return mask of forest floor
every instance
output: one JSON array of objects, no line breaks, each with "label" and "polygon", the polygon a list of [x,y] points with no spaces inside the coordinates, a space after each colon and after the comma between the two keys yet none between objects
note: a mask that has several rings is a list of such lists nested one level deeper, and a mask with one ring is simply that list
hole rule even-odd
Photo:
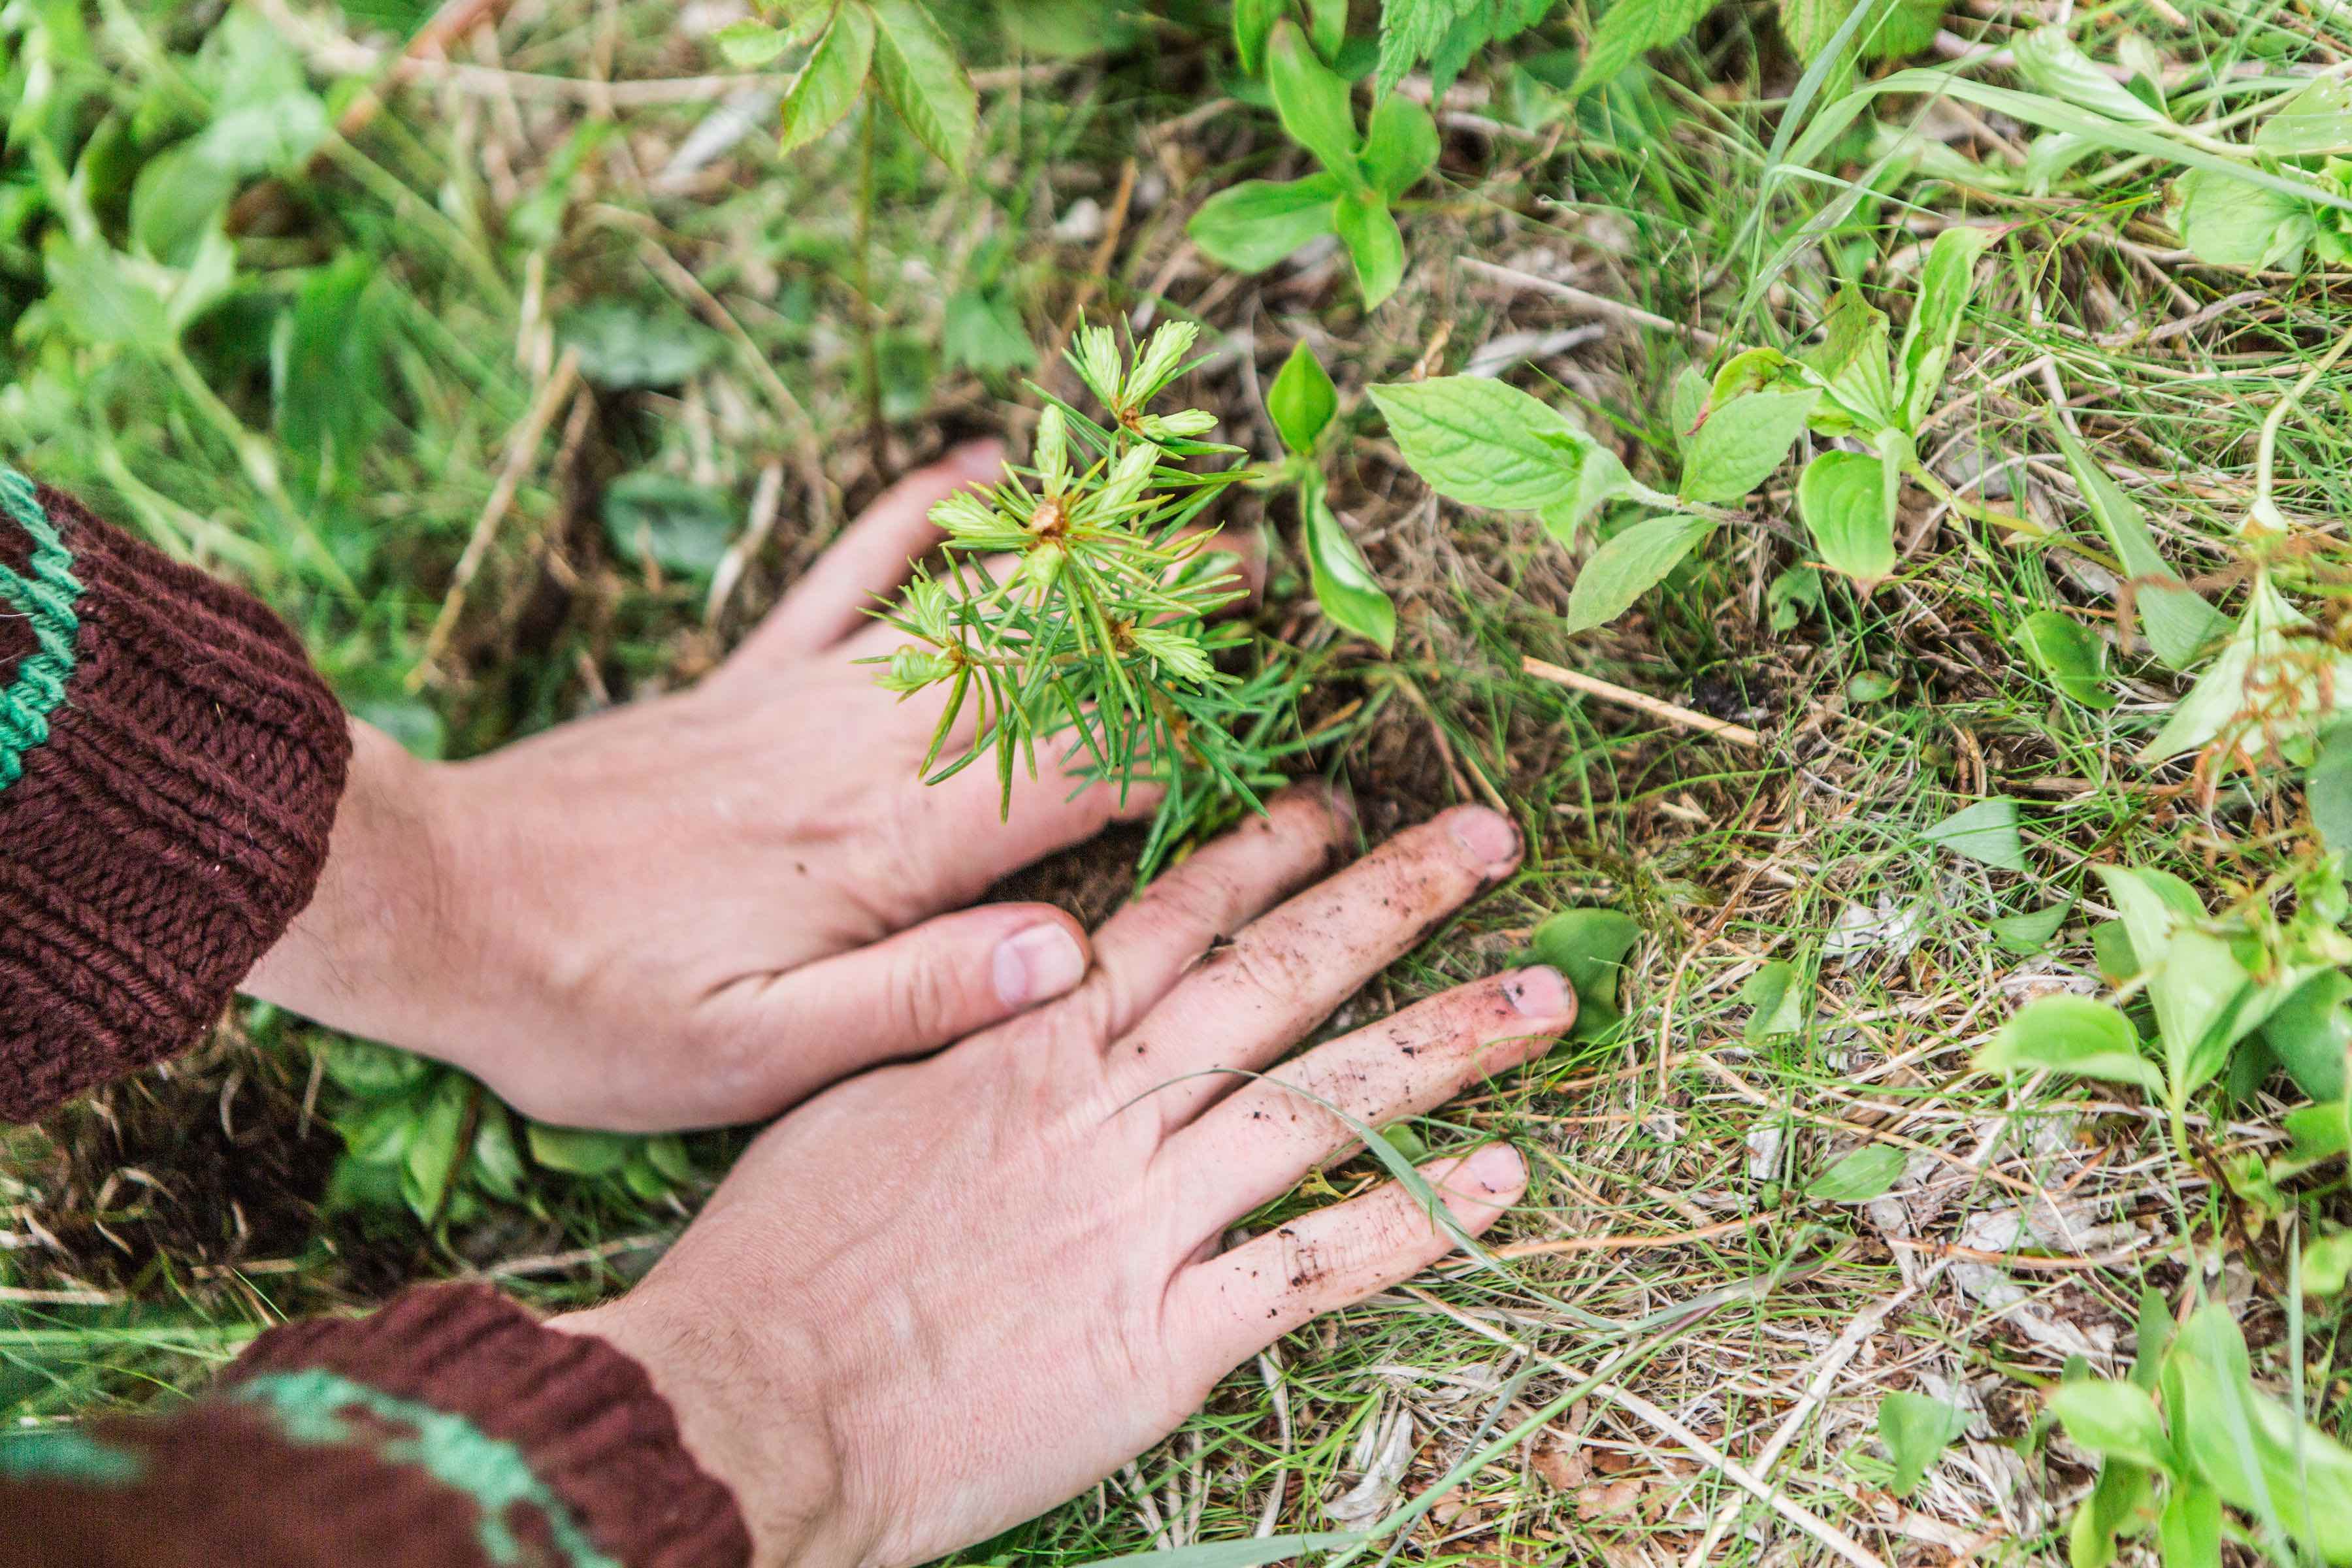
[{"label": "forest floor", "polygon": [[[1738,5],[1605,90],[1570,101],[1581,6],[1473,68],[1436,107],[1441,182],[1403,205],[1402,287],[1365,312],[1335,248],[1244,277],[1210,263],[1186,235],[1201,199],[1240,174],[1303,172],[1304,156],[1233,95],[1219,8],[1103,9],[1087,48],[1015,47],[984,13],[958,23],[976,51],[983,141],[968,181],[887,138],[874,172],[872,293],[887,439],[866,431],[854,136],[778,156],[776,81],[726,71],[709,35],[743,13],[730,0],[516,0],[361,109],[398,51],[398,5],[257,0],[344,130],[312,173],[238,197],[234,283],[223,300],[165,348],[129,347],[42,292],[41,260],[10,194],[39,177],[26,154],[0,163],[0,454],[254,587],[301,628],[353,710],[429,755],[453,756],[697,679],[893,473],[976,430],[1019,445],[1037,406],[1024,375],[1069,395],[1055,351],[1079,321],[1200,321],[1209,358],[1184,399],[1223,420],[1222,437],[1269,456],[1263,386],[1305,342],[1338,379],[1349,433],[1332,463],[1333,504],[1399,609],[1388,658],[1319,616],[1278,499],[1234,493],[1221,520],[1265,531],[1274,568],[1255,625],[1318,672],[1310,712],[1353,715],[1311,765],[1346,782],[1372,841],[1454,803],[1507,810],[1529,836],[1523,871],[1343,1009],[1333,1027],[1514,962],[1547,917],[1605,904],[1634,917],[1623,1023],[1413,1124],[1432,1148],[1505,1135],[1529,1153],[1534,1185],[1490,1242],[1501,1268],[1450,1267],[1297,1335],[1239,1372],[1177,1436],[1093,1493],[967,1555],[970,1562],[1082,1563],[1154,1548],[1367,1524],[1404,1507],[1408,1556],[1428,1563],[2058,1561],[2095,1466],[2040,1414],[2069,1366],[2118,1375],[2136,1345],[2146,1291],[2231,1303],[2268,1367],[2292,1359],[2307,1415],[2337,1431],[2347,1373],[2332,1315],[2291,1314],[2294,1226],[2223,1175],[2282,1146],[2283,1080],[2198,1100],[2185,1152],[2160,1109],[2119,1086],[1987,1075],[1970,1058],[2023,998],[2099,989],[2085,916],[2103,910],[2099,862],[2177,869],[2212,900],[2256,889],[2305,853],[2294,791],[2242,778],[2210,793],[2136,756],[2181,684],[2143,658],[2123,659],[2108,708],[2072,701],[2020,650],[2024,615],[2060,606],[2112,630],[2114,577],[2082,552],[1998,532],[1913,489],[1903,498],[1901,571],[1866,599],[1789,570],[1808,558],[1787,468],[1631,613],[1597,632],[1563,631],[1585,545],[1564,551],[1533,519],[1442,502],[1405,466],[1361,389],[1428,373],[1498,374],[1571,412],[1640,476],[1670,489],[1668,386],[1740,343],[1801,342],[1841,276],[1860,278],[1900,321],[1927,240],[1949,222],[1999,226],[1921,451],[1946,480],[2064,538],[2095,537],[2053,423],[2078,435],[2145,510],[2165,551],[2233,607],[2231,528],[2267,481],[2324,545],[2352,514],[2352,363],[2321,369],[2347,274],[2204,265],[2168,226],[2176,168],[2125,157],[2063,167],[2041,195],[2011,177],[2037,132],[2018,120],[1920,94],[1888,96],[1813,167],[1786,162],[1799,70],[1765,8]],[[532,1166],[519,1196],[387,1188],[340,1158],[370,1099],[371,1058],[334,1072],[313,1028],[242,1004],[210,1047],[0,1142],[0,1422],[30,1431],[200,1381],[262,1326],[297,1312],[359,1307],[427,1278],[487,1277],[550,1307],[608,1295],[642,1272],[690,1216],[740,1139],[687,1140],[688,1181],[635,1160],[603,1171]],[[2177,101],[2220,101],[2352,60],[2352,24],[2328,6],[2127,0],[2076,29],[2102,60],[2126,39]],[[83,42],[108,82],[78,112],[102,247],[142,167],[171,142],[153,123],[202,119],[215,4],[103,6]],[[270,343],[295,300],[339,272],[365,300],[366,353],[314,373],[290,418]],[[668,514],[687,556],[714,514],[723,588],[639,555],[606,503],[612,482],[650,471],[681,482]],[[317,438],[302,420],[344,432],[352,481],[305,515],[276,517],[229,444],[233,427],[295,473]],[[1997,51],[2060,8],[2004,2],[1958,6],[1919,66],[2006,81]],[[1137,839],[1115,835],[1020,879],[1100,920],[1129,890]],[[1898,1499],[1883,1396],[1927,1395],[1967,1424]],[[427,656],[457,560],[517,447],[517,432],[544,424],[444,648]],[[2017,801],[2025,870],[1951,853],[1929,830],[1971,801]],[[1363,1160],[1321,1173],[1260,1222],[1379,1180]],[[1433,1483],[1479,1444],[1547,1412],[1539,1431],[1432,1498]],[[2319,370],[2267,457],[2260,427],[2283,391]],[[593,340],[595,374],[577,388],[554,382],[565,344]]]}]

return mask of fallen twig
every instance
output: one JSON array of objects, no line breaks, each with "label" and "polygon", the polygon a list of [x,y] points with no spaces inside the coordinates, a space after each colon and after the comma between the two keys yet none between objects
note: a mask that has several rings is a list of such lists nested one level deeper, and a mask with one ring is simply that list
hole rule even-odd
[{"label": "fallen twig", "polygon": [[1765,747],[1764,738],[1753,729],[1711,717],[1675,704],[1526,655],[1522,659],[1523,672],[1642,712],[1669,723],[1759,751]]}]

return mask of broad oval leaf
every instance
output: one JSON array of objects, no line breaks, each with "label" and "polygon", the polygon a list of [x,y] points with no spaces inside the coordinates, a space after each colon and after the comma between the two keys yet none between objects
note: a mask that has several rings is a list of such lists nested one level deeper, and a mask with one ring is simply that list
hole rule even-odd
[{"label": "broad oval leaf", "polygon": [[1269,386],[1265,400],[1268,415],[1285,446],[1300,456],[1310,455],[1323,431],[1337,413],[1338,396],[1332,381],[1306,342],[1297,342]]},{"label": "broad oval leaf", "polygon": [[1389,198],[1396,198],[1423,179],[1436,164],[1441,148],[1437,129],[1429,110],[1417,101],[1391,93],[1377,103],[1369,119],[1362,157],[1363,171],[1374,188]]},{"label": "broad oval leaf", "polygon": [[1889,504],[1888,463],[1879,456],[1830,451],[1815,457],[1801,473],[1797,492],[1800,512],[1825,564],[1868,588],[1892,574],[1895,567],[1894,521]]},{"label": "broad oval leaf", "polygon": [[976,90],[949,40],[921,0],[871,0],[876,28],[873,66],[881,91],[918,139],[958,174],[965,173],[977,126]]},{"label": "broad oval leaf", "polygon": [[2076,1445],[2104,1458],[2123,1459],[2165,1474],[2177,1474],[2178,1461],[2150,1392],[2126,1382],[2084,1379],[2062,1384],[2051,1394],[2047,1405]]},{"label": "broad oval leaf", "polygon": [[2272,1012],[2262,1026],[2262,1038],[2297,1084],[2313,1100],[2323,1102],[2342,1099],[2347,1088],[2347,1054],[2352,1044],[2352,978],[2330,969],[2305,982]]},{"label": "broad oval leaf", "polygon": [[2104,687],[2105,647],[2095,635],[2070,616],[2056,610],[2044,610],[2024,618],[2014,630],[2013,640],[2067,698],[2086,707],[2102,710],[2115,707],[2117,699]]},{"label": "broad oval leaf", "polygon": [[2113,1005],[2081,996],[2059,993],[2030,1001],[2008,1020],[1991,1040],[1976,1053],[1973,1065],[1979,1070],[2007,1075],[2046,1070],[2136,1085],[2155,1095],[2162,1092],[2162,1079],[2155,1064],[2140,1053],[2137,1033],[2127,1017]]},{"label": "broad oval leaf", "polygon": [[2311,211],[2289,194],[2218,171],[2196,168],[2184,174],[2174,188],[2178,201],[2177,223],[2183,243],[2199,259],[2211,264],[2255,269],[2294,269],[2318,230]]},{"label": "broad oval leaf", "polygon": [[789,153],[817,139],[839,122],[858,98],[873,63],[876,28],[873,15],[863,4],[849,3],[839,5],[824,34],[818,38],[783,101],[781,152]]},{"label": "broad oval leaf", "polygon": [[1337,199],[1342,188],[1336,175],[1319,174],[1290,182],[1247,181],[1221,192],[1202,204],[1187,225],[1187,234],[1213,262],[1239,272],[1255,272],[1269,268],[1305,246],[1335,231]]},{"label": "broad oval leaf", "polygon": [[1639,595],[1658,583],[1713,531],[1711,520],[1678,513],[1671,513],[1633,523],[1605,542],[1581,569],[1572,587],[1565,624],[1568,632],[1579,632],[1604,625],[1624,612]]},{"label": "broad oval leaf", "polygon": [[1535,959],[1558,970],[1577,994],[1579,1008],[1573,1037],[1583,1039],[1595,1038],[1622,1020],[1618,999],[1624,959],[1641,935],[1640,924],[1620,911],[1602,907],[1566,910],[1543,921],[1531,934],[1530,946]]},{"label": "broad oval leaf", "polygon": [[1536,510],[1573,493],[1583,466],[1579,450],[1591,440],[1544,403],[1517,389],[1486,378],[1456,376],[1371,386],[1371,396],[1388,422],[1392,437],[1416,473],[1440,494],[1465,504],[1515,510]]},{"label": "broad oval leaf", "polygon": [[1895,1391],[1883,1396],[1877,1413],[1877,1432],[1895,1467],[1888,1490],[1897,1497],[1909,1497],[1939,1455],[1965,1432],[1974,1418],[1971,1413],[1949,1402],[1906,1391]]},{"label": "broad oval leaf", "polygon": [[1873,1142],[1843,1156],[1809,1184],[1805,1195],[1817,1202],[1853,1204],[1870,1202],[1888,1192],[1905,1170],[1909,1156],[1901,1147]]},{"label": "broad oval leaf", "polygon": [[643,471],[622,477],[608,487],[604,497],[603,516],[610,543],[626,560],[656,564],[666,571],[700,577],[713,572],[724,557],[736,531],[736,520],[723,500],[709,489],[671,475]]},{"label": "broad oval leaf", "polygon": [[1677,494],[1685,500],[1727,504],[1745,497],[1781,465],[1801,432],[1820,392],[1810,389],[1755,391],[1737,397],[1706,414],[1689,442]]},{"label": "broad oval leaf", "polygon": [[2019,832],[2016,802],[2005,797],[1992,797],[1967,806],[1921,831],[1923,842],[2002,869],[2023,873],[2028,869]]}]

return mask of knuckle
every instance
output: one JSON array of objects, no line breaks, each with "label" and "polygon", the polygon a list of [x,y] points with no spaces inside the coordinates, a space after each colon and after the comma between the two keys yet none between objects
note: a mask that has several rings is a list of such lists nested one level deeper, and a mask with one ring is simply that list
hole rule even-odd
[{"label": "knuckle", "polygon": [[905,1037],[919,1039],[940,1037],[953,1029],[961,1012],[961,985],[951,967],[933,955],[919,955],[901,965],[890,989],[892,1022]]},{"label": "knuckle", "polygon": [[1286,939],[1253,940],[1246,936],[1212,957],[1211,965],[1232,985],[1273,1002],[1291,1003],[1318,992],[1318,964],[1297,943]]}]

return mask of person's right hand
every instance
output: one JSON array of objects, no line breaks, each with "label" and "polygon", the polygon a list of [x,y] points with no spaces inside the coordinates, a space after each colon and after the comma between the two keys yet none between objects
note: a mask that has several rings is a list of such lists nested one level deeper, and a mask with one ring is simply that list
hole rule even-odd
[{"label": "person's right hand", "polygon": [[[1454,1235],[1393,1183],[1221,1251],[1228,1227],[1355,1143],[1344,1115],[1374,1127],[1417,1112],[1542,1053],[1574,1019],[1574,995],[1554,970],[1532,968],[1463,985],[1272,1066],[1347,996],[1518,860],[1517,835],[1504,818],[1478,807],[1450,810],[1268,912],[1278,898],[1324,868],[1349,832],[1325,795],[1300,791],[1164,876],[1095,935],[1096,969],[1076,992],[919,1062],[881,1068],[838,1085],[788,1114],[757,1141],[677,1246],[630,1296],[554,1325],[605,1337],[639,1359],[677,1411],[688,1448],[741,1502],[761,1564],[909,1565],[984,1538],[1080,1492],[1177,1426],[1232,1367],[1304,1321],[1411,1277],[1452,1249]],[[1489,1226],[1524,1190],[1525,1166],[1507,1144],[1423,1167],[1465,1230]]]}]

